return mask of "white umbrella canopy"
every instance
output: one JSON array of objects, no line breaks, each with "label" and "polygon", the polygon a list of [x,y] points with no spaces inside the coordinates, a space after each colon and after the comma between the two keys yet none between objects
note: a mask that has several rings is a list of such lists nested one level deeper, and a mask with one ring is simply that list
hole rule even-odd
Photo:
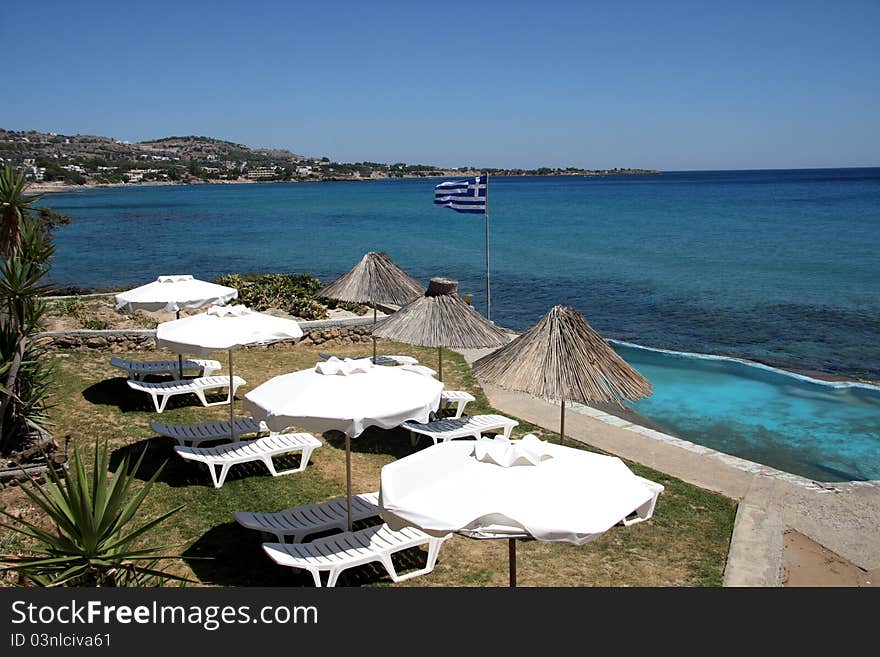
[{"label": "white umbrella canopy", "polygon": [[[125,309],[128,313],[142,310],[150,312],[167,311],[176,312],[179,319],[181,309],[196,309],[212,304],[223,305],[236,298],[239,294],[235,288],[224,286],[193,278],[193,275],[162,275],[152,282],[115,295],[116,310]],[[178,359],[180,379],[183,379],[182,355]]]},{"label": "white umbrella canopy", "polygon": [[359,435],[368,427],[393,428],[406,421],[427,422],[439,406],[443,383],[435,379],[399,368],[376,366],[369,359],[347,360],[333,360],[321,363],[314,368],[274,377],[244,395],[243,408],[258,420],[265,421],[271,430],[278,431],[293,425],[316,432],[337,431],[345,433],[347,493],[349,506],[349,529],[351,529],[351,506],[350,439]]},{"label": "white umbrella canopy", "polygon": [[188,353],[205,357],[212,352],[275,342],[292,339],[297,340],[303,336],[303,332],[296,320],[281,318],[251,310],[242,305],[234,306],[213,306],[204,313],[158,324],[156,335],[157,345],[179,353]]},{"label": "white umbrella canopy", "polygon": [[548,443],[529,435],[519,441],[493,440],[441,443],[384,466],[381,473],[380,504],[382,519],[395,529],[412,525],[432,535],[441,536],[454,532],[473,538],[510,540],[511,586],[515,585],[515,538],[568,542],[580,546],[597,538],[631,513],[650,504],[662,486],[637,477],[620,459]]},{"label": "white umbrella canopy", "polygon": [[190,275],[165,275],[152,282],[115,295],[116,308],[132,312],[139,310],[154,312],[163,310],[177,312],[183,309],[196,309],[209,305],[223,305],[236,298],[238,294],[237,289],[197,279]]},{"label": "white umbrella canopy", "polygon": [[180,354],[185,353],[204,356],[216,351],[224,350],[228,351],[230,390],[230,432],[235,440],[233,400],[231,396],[233,373],[232,350],[240,347],[262,345],[288,340],[299,340],[304,333],[296,321],[253,311],[242,305],[230,306],[213,306],[204,313],[158,324],[156,335],[156,344]]}]

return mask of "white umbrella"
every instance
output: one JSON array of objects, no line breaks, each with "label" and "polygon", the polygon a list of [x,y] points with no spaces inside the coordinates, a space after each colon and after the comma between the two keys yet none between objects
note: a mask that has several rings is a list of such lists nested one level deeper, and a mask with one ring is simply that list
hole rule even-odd
[{"label": "white umbrella", "polygon": [[370,425],[386,429],[394,428],[406,421],[427,422],[431,412],[438,410],[443,382],[400,368],[376,366],[369,359],[345,360],[331,359],[313,368],[275,377],[255,388],[244,396],[243,408],[256,419],[265,421],[271,430],[278,431],[292,425],[321,433],[333,430],[345,433],[346,461],[346,479],[350,530],[351,526],[351,480],[350,439],[359,435]]},{"label": "white umbrella", "polygon": [[663,487],[633,474],[620,459],[548,443],[527,435],[523,440],[486,439],[474,442],[453,442],[441,443],[384,466],[381,473],[380,502],[381,516],[393,529],[414,526],[432,535],[440,536],[454,532],[473,538],[510,540],[510,586],[515,586],[515,538],[532,538],[544,541],[561,541],[581,545],[595,539],[636,510],[644,520],[653,512],[653,502]]},{"label": "white umbrella", "polygon": [[304,333],[296,321],[256,312],[241,305],[231,306],[213,306],[204,313],[158,324],[156,335],[157,346],[167,348],[179,354],[186,353],[203,356],[222,349],[228,351],[230,403],[230,431],[234,441],[234,401],[232,397],[233,361],[232,350],[241,347],[268,344],[285,340],[298,340]]},{"label": "white umbrella", "polygon": [[[174,311],[179,320],[181,309],[197,309],[211,304],[222,305],[236,298],[239,294],[235,288],[223,286],[194,278],[190,275],[168,275],[159,277],[155,281],[115,295],[116,308],[132,312],[142,310],[150,312],[165,311]],[[182,355],[179,359],[180,378],[183,378]]]}]

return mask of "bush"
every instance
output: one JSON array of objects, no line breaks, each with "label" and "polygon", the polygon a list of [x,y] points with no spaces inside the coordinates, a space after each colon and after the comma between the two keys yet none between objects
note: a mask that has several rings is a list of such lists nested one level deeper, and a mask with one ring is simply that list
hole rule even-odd
[{"label": "bush", "polygon": [[321,298],[319,302],[315,295],[324,285],[320,280],[306,274],[269,274],[253,275],[227,274],[214,279],[215,283],[238,289],[238,302],[258,311],[262,311],[272,308],[278,308],[296,317],[307,320],[326,319],[328,309],[340,308],[363,315],[368,309],[366,305]]},{"label": "bush", "polygon": [[107,447],[96,442],[90,478],[77,448],[73,452],[72,471],[64,469],[61,475],[48,459],[48,481],[43,487],[30,478],[30,486],[21,487],[31,500],[52,522],[54,529],[48,531],[28,521],[14,517],[4,511],[0,512],[16,524],[0,524],[0,526],[34,539],[39,547],[39,555],[5,560],[8,565],[2,569],[17,571],[37,586],[147,586],[159,584],[166,580],[183,580],[157,569],[158,561],[169,558],[159,554],[170,546],[145,546],[141,544],[141,536],[184,507],[180,505],[132,529],[134,517],[161,472],[161,466],[137,493],[132,490],[144,455],[131,468],[127,455],[111,477],[107,477],[108,465]]},{"label": "bush", "polygon": [[16,174],[7,163],[0,175],[0,252],[2,256],[0,263],[0,453],[7,453],[25,446],[37,432],[47,431],[49,387],[53,374],[43,346],[34,338],[41,329],[46,306],[40,297],[49,290],[43,282],[54,249],[50,232],[51,224],[47,224],[39,212],[35,217],[32,205],[38,198],[24,195],[27,184],[22,173]]},{"label": "bush", "polygon": [[277,308],[303,319],[324,319],[327,315],[327,306],[314,300],[314,294],[323,286],[319,280],[307,275],[269,274],[245,277],[238,274],[229,274],[218,277],[214,282],[223,285],[236,288],[238,292],[238,301],[252,309],[262,311],[272,308]]}]

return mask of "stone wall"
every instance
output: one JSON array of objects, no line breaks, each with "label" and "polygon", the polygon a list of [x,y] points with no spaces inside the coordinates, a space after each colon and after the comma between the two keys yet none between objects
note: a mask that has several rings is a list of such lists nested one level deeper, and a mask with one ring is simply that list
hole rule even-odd
[{"label": "stone wall", "polygon": [[140,350],[155,350],[154,331],[148,330],[115,330],[79,330],[77,331],[58,331],[42,333],[39,337],[50,349],[77,350],[95,349],[112,352],[120,352]]},{"label": "stone wall", "polygon": [[[44,332],[39,337],[50,349],[69,350],[87,350],[92,349],[106,351],[113,353],[142,350],[149,351],[155,350],[155,330],[84,330]],[[355,320],[329,320],[299,323],[305,333],[300,342],[303,346],[312,347],[371,342],[370,331],[372,319],[366,320],[359,318]],[[280,343],[275,347],[284,348],[290,343]]]}]

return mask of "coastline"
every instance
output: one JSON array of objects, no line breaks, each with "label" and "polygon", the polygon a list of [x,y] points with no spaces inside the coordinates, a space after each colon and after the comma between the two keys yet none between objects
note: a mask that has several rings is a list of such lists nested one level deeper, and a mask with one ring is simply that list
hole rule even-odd
[{"label": "coastline", "polygon": [[[29,194],[43,194],[108,188],[173,187],[199,185],[277,184],[284,183],[292,184],[330,182],[363,182],[412,179],[429,180],[472,176],[480,172],[449,172],[438,176],[412,175],[357,177],[329,176],[306,179],[277,180],[251,179],[225,180],[221,179],[180,181],[153,181],[106,183],[85,183],[80,185],[61,182],[31,182],[26,189]],[[539,174],[532,173],[514,174],[497,174],[503,177],[586,177],[644,175],[660,175],[661,171],[648,170],[636,172],[609,172],[605,173],[593,172],[582,172]]]}]

